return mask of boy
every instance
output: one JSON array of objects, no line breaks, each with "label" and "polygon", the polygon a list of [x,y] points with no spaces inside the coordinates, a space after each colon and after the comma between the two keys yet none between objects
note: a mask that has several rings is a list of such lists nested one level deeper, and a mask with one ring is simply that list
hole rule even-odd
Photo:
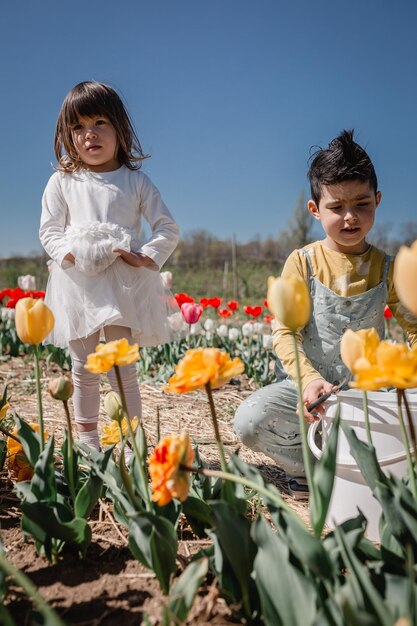
[{"label": "boy", "polygon": [[[325,232],[325,238],[292,252],[282,269],[282,276],[298,275],[308,283],[312,299],[312,313],[308,325],[298,333],[304,406],[306,406],[350,375],[340,358],[340,343],[343,332],[348,328],[355,330],[373,327],[384,337],[384,309],[387,304],[407,335],[411,346],[417,343],[417,320],[399,301],[393,285],[393,259],[367,242],[366,238],[373,225],[376,211],[381,199],[374,167],[366,151],[353,140],[353,132],[345,130],[329,144],[328,148],[318,150],[313,157],[308,173],[311,189],[311,198],[308,203],[308,209],[314,218],[320,221]],[[292,335],[286,327],[277,322],[273,333],[277,362],[278,382],[258,390],[239,406],[234,419],[234,430],[244,444],[271,457],[290,477],[289,486],[294,495],[300,495],[305,484],[295,385],[296,370]],[[305,411],[306,420],[311,423],[325,411],[320,404],[312,413]]]}]

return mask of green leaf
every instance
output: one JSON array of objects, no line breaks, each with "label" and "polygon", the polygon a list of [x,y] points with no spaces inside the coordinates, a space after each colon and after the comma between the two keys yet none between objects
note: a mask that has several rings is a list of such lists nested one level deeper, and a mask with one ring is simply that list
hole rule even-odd
[{"label": "green leaf", "polygon": [[6,440],[2,439],[0,439],[0,470],[4,469],[4,464],[7,457],[7,444]]},{"label": "green leaf", "polygon": [[338,439],[340,422],[340,405],[338,405],[337,413],[333,422],[327,444],[324,449],[321,457],[314,467],[313,482],[318,499],[310,498],[310,520],[316,537],[320,537],[324,526],[332,494],[336,469],[336,460]]},{"label": "green leaf", "polygon": [[[28,501],[33,502],[40,500],[48,502],[55,502],[57,496],[57,492],[55,478],[55,471],[53,454],[54,452],[54,439],[52,436],[47,442],[43,451],[39,456],[34,468],[34,474],[30,483],[30,490],[26,491],[25,495]],[[19,485],[17,485],[17,491],[20,493]]]},{"label": "green leaf", "polygon": [[171,576],[175,570],[176,566],[177,542],[177,536],[175,528],[167,519],[150,513],[145,512],[132,518],[129,529],[129,547],[133,555],[146,567],[154,571],[160,584],[162,591],[166,594],[168,594]]},{"label": "green leaf", "polygon": [[215,533],[217,535],[221,549],[232,569],[241,590],[243,607],[247,613],[251,614],[250,606],[253,599],[253,585],[250,577],[253,567],[253,563],[256,553],[256,546],[250,534],[250,522],[245,516],[238,513],[233,505],[227,502],[221,501],[215,501],[210,504],[213,511],[214,519],[214,529],[211,534]]},{"label": "green leaf", "polygon": [[70,456],[68,453],[68,434],[65,430],[65,437],[61,449],[62,458],[63,462],[63,474],[67,485],[71,484],[70,478],[72,478],[72,484],[74,485],[74,489],[77,490],[78,484],[79,475],[78,466],[78,453],[74,446],[73,448],[72,459],[72,465],[70,468]]},{"label": "green leaf", "polygon": [[352,590],[355,603],[355,608],[364,610],[365,609],[378,620],[377,622],[378,626],[391,626],[395,621],[395,617],[386,603],[371,582],[369,570],[363,565],[360,562],[346,542],[343,532],[340,527],[336,527],[334,532],[339,545],[344,563],[349,572],[347,583]]},{"label": "green leaf", "polygon": [[208,504],[199,498],[190,495],[182,504],[182,509],[184,514],[194,533],[201,537],[207,536],[206,529],[213,527],[213,519],[211,510]]},{"label": "green leaf", "polygon": [[88,518],[96,504],[101,494],[103,483],[102,479],[97,476],[92,470],[89,476],[80,489],[76,497],[74,505],[74,512],[77,517]]},{"label": "green leaf", "polygon": [[375,448],[366,442],[362,441],[357,437],[356,433],[348,424],[341,420],[340,425],[348,441],[352,455],[354,458],[365,480],[373,492],[375,490],[377,483],[381,483],[386,484],[387,480],[385,475],[381,469],[377,459]]},{"label": "green leaf", "polygon": [[194,602],[195,596],[207,573],[208,569],[208,559],[204,558],[199,560],[191,562],[184,571],[175,583],[170,593],[170,599],[166,609],[167,616],[170,620],[168,623],[180,624],[184,622]]},{"label": "green leaf", "polygon": [[35,466],[40,454],[41,448],[40,435],[30,427],[28,423],[23,420],[20,416],[16,415],[15,419],[17,423],[17,433],[26,457],[31,465]]},{"label": "green leaf", "polygon": [[[254,562],[254,577],[261,601],[263,619],[266,626],[306,626],[315,614],[316,610],[316,597],[317,593],[314,583],[292,564],[288,547],[278,534],[274,534],[267,522],[261,516],[252,525],[252,536],[258,548],[257,554]],[[279,566],[279,580],[273,573],[277,571]]]}]

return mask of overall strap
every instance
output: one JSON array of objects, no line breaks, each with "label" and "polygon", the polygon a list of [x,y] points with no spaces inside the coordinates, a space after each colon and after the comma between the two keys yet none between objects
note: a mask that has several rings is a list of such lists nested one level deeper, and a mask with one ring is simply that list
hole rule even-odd
[{"label": "overall strap", "polygon": [[302,248],[298,251],[306,258],[307,264],[307,269],[308,273],[307,277],[308,281],[312,276],[313,278],[313,269],[311,264],[311,260],[309,252],[303,248]]},{"label": "overall strap", "polygon": [[384,283],[386,283],[387,279],[388,272],[389,270],[390,264],[394,257],[387,254],[385,256],[385,260],[383,276],[382,281]]}]

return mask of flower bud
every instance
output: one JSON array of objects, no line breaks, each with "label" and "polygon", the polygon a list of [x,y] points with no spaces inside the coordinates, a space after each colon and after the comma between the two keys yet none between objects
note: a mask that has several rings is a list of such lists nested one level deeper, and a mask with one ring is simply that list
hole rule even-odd
[{"label": "flower bud", "polygon": [[30,297],[26,297],[19,300],[16,305],[15,312],[15,322],[17,334],[22,342],[27,344],[34,345],[41,343],[49,334],[54,326],[54,317],[52,312],[42,299],[35,299]]},{"label": "flower bud", "polygon": [[111,391],[106,394],[104,401],[104,408],[107,414],[111,419],[121,423],[124,416],[123,406],[119,395],[115,391]]},{"label": "flower bud", "polygon": [[417,315],[417,285],[416,281],[417,269],[417,239],[410,248],[403,246],[400,249],[395,260],[394,271],[394,283],[397,294],[403,305],[415,315]]},{"label": "flower bud", "polygon": [[310,294],[306,283],[302,278],[293,276],[275,278],[271,277],[268,280],[268,295],[267,299],[269,307],[279,321],[293,332],[303,328],[308,323],[311,312],[311,303]]},{"label": "flower bud", "polygon": [[203,310],[202,306],[198,304],[194,303],[183,303],[181,306],[181,312],[186,323],[189,324],[194,324],[198,322],[202,314]]},{"label": "flower bud", "polygon": [[50,394],[54,399],[63,401],[67,401],[73,394],[73,383],[68,377],[64,376],[60,376],[54,378],[50,380],[48,389]]}]

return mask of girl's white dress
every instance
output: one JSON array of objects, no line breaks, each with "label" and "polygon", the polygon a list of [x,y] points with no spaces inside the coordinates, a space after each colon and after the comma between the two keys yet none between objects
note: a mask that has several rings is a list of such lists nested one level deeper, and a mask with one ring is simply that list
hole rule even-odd
[{"label": "girl's white dress", "polygon": [[[98,173],[87,170],[73,174],[54,173],[49,180],[43,195],[40,234],[41,243],[52,260],[45,300],[55,316],[55,327],[44,342],[65,348],[71,340],[86,337],[107,325],[119,325],[129,327],[140,346],[161,344],[171,340],[170,316],[179,311],[176,301],[164,286],[158,270],[132,267],[111,251],[115,248],[142,252],[153,260],[160,269],[178,243],[178,228],[155,186],[145,174],[122,166],[115,171]],[[149,224],[153,233],[145,242],[142,233],[142,216]],[[70,251],[76,258],[75,265],[63,259]]]}]

